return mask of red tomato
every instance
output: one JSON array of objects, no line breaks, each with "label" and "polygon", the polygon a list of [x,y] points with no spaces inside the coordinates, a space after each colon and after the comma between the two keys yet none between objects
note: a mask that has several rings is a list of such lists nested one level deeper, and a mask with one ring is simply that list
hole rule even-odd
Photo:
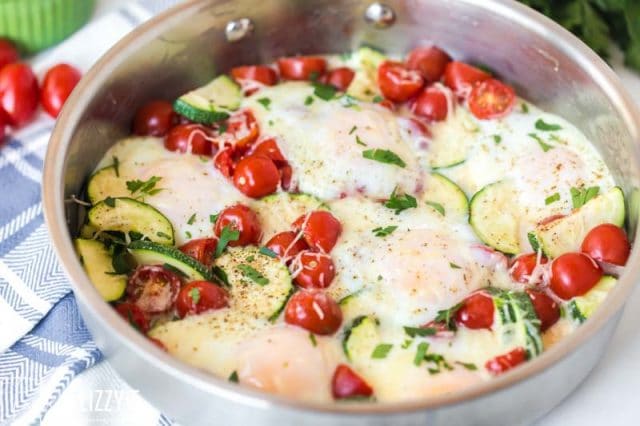
[{"label": "red tomato", "polygon": [[488,119],[499,118],[504,116],[511,112],[516,100],[515,91],[509,86],[495,79],[490,79],[481,82],[473,87],[468,99],[469,108],[473,115],[480,119]]},{"label": "red tomato", "polygon": [[278,76],[274,69],[267,66],[260,65],[258,66],[241,66],[232,68],[231,75],[235,80],[251,80],[256,81],[265,85],[271,86],[276,84],[278,80]]},{"label": "red tomato", "polygon": [[330,335],[335,333],[339,328],[342,322],[342,313],[338,304],[331,296],[320,290],[303,290],[299,291],[293,295],[287,304],[285,311],[285,321],[289,324],[298,326],[318,335]]},{"label": "red tomato", "polygon": [[212,142],[209,140],[208,129],[200,124],[179,124],[171,129],[165,138],[164,142],[165,148],[171,151],[178,151],[182,153],[189,152],[198,155],[210,156],[212,153]]},{"label": "red tomato", "polygon": [[481,292],[473,293],[465,299],[462,306],[457,312],[455,317],[457,325],[463,325],[468,328],[473,329],[490,329],[493,324],[494,314],[494,307],[493,298],[490,296]]},{"label": "red tomato", "polygon": [[395,104],[391,101],[387,99],[384,99],[377,103],[377,104],[393,112],[394,110],[395,112]]},{"label": "red tomato", "polygon": [[222,149],[225,147],[234,147],[236,151],[244,149],[248,147],[255,142],[259,135],[259,126],[252,112],[248,110],[243,110],[233,113],[226,122],[226,126],[225,131],[216,137],[216,141],[218,149]]},{"label": "red tomato", "polygon": [[618,226],[611,224],[602,224],[589,231],[582,244],[581,251],[587,254],[593,259],[621,266],[625,265],[630,253],[630,244],[624,231]]},{"label": "red tomato", "polygon": [[491,374],[498,375],[507,371],[516,366],[525,362],[527,357],[525,349],[521,347],[519,347],[505,354],[497,356],[486,363],[485,367]]},{"label": "red tomato", "polygon": [[[527,254],[523,254],[516,257],[511,264],[510,273],[513,280],[520,283],[529,283],[529,278],[533,272],[537,262],[537,253],[529,253]],[[547,258],[541,255],[540,263],[545,265],[548,261]],[[541,280],[537,280],[531,284],[539,284]]]},{"label": "red tomato", "polygon": [[115,305],[115,310],[132,326],[139,331],[145,334],[147,333],[150,327],[149,320],[145,314],[136,304],[128,302],[120,303]]},{"label": "red tomato", "polygon": [[181,280],[176,274],[160,266],[140,266],[134,271],[133,275],[129,278],[126,291],[130,302],[132,302],[145,313],[153,314],[166,312],[172,308],[181,285]]},{"label": "red tomato", "polygon": [[0,39],[0,70],[6,65],[17,62],[19,59],[19,54],[13,43],[5,39]]},{"label": "red tomato", "polygon": [[248,154],[249,155],[262,155],[270,158],[278,167],[286,163],[286,159],[281,152],[274,138],[269,138],[259,141],[253,145]]},{"label": "red tomato", "polygon": [[10,124],[10,119],[8,115],[6,114],[2,108],[0,108],[0,146],[2,143],[6,135],[6,129]]},{"label": "red tomato", "polygon": [[22,126],[33,118],[37,110],[39,93],[37,80],[31,69],[28,65],[21,63],[14,63],[5,66],[0,71],[0,108],[6,112],[10,120],[11,125],[17,127]]},{"label": "red tomato", "polygon": [[415,70],[419,71],[421,75],[427,83],[439,81],[444,73],[446,66],[452,59],[442,50],[434,46],[429,46],[427,47],[419,47],[412,50],[407,59],[407,65],[409,69]]},{"label": "red tomato", "polygon": [[309,80],[314,76],[319,77],[325,72],[327,64],[325,59],[320,57],[306,56],[299,56],[297,57],[287,57],[278,59],[277,63],[281,76],[286,79],[293,80]]},{"label": "red tomato", "polygon": [[228,301],[229,297],[226,290],[208,281],[193,281],[184,286],[180,291],[176,301],[176,310],[181,319],[188,315],[193,315],[202,313],[207,311],[225,308],[229,305]]},{"label": "red tomato", "polygon": [[284,165],[279,169],[281,186],[284,191],[289,191],[291,188],[292,172],[292,168],[288,165]]},{"label": "red tomato", "polygon": [[148,340],[160,349],[166,352],[168,352],[168,350],[166,346],[165,346],[163,342],[155,338],[147,336]]},{"label": "red tomato", "polygon": [[534,307],[536,314],[541,322],[541,331],[544,332],[556,323],[560,317],[560,310],[558,304],[550,297],[541,291],[533,290],[525,290],[527,293]]},{"label": "red tomato", "polygon": [[136,113],[133,126],[133,131],[136,135],[145,136],[152,136],[161,137],[165,136],[177,121],[177,117],[173,110],[172,103],[161,100],[155,100],[147,103],[140,108]]},{"label": "red tomato", "polygon": [[409,70],[403,63],[391,61],[384,61],[378,68],[378,83],[381,91],[385,98],[395,102],[404,102],[417,94],[424,85],[424,81],[419,72],[413,70]]},{"label": "red tomato", "polygon": [[558,257],[552,262],[550,286],[554,293],[559,297],[566,300],[582,295],[589,291],[599,281],[603,274],[603,271],[597,263],[587,255],[580,253],[567,253]]},{"label": "red tomato", "polygon": [[72,66],[67,64],[58,64],[49,69],[45,75],[42,86],[40,95],[40,99],[44,109],[51,116],[55,118],[57,117],[64,104],[81,78],[81,72]]},{"label": "red tomato", "polygon": [[239,161],[235,168],[233,176],[234,185],[242,192],[246,195],[253,198],[259,198],[274,193],[277,189],[280,182],[280,174],[274,162],[269,157],[258,155],[246,157]]},{"label": "red tomato", "polygon": [[303,238],[296,238],[297,234],[291,231],[285,231],[275,235],[264,245],[277,254],[280,258],[289,259],[295,256],[302,251],[308,249],[308,246]]},{"label": "red tomato", "polygon": [[181,246],[179,250],[207,266],[212,266],[217,245],[217,239],[213,238],[203,238],[192,240]]},{"label": "red tomato", "polygon": [[335,267],[330,256],[326,254],[308,251],[304,251],[294,261],[292,265],[298,272],[294,279],[295,283],[300,287],[308,289],[313,288],[325,288],[330,285],[335,276]]},{"label": "red tomato", "polygon": [[214,234],[219,237],[226,226],[233,230],[238,230],[240,234],[238,240],[234,241],[229,241],[228,245],[233,247],[236,246],[244,246],[258,243],[262,233],[257,215],[247,206],[241,204],[237,204],[226,208],[219,214],[214,227]]},{"label": "red tomato", "polygon": [[341,364],[337,366],[332,378],[332,394],[335,399],[340,399],[354,397],[369,397],[373,394],[373,390],[369,384],[368,384],[348,366],[344,364]]},{"label": "red tomato", "polygon": [[335,245],[342,231],[342,227],[340,223],[332,214],[327,211],[321,210],[317,210],[301,216],[292,224],[294,231],[299,232],[302,228],[305,241],[310,247],[325,253],[330,252]]},{"label": "red tomato", "polygon": [[214,157],[214,165],[222,174],[224,176],[228,178],[232,176],[234,172],[235,168],[235,164],[233,158],[233,148],[224,148],[216,153]]},{"label": "red tomato", "polygon": [[418,96],[412,106],[412,112],[417,115],[432,121],[441,121],[446,119],[448,112],[448,104],[447,97],[443,91],[433,86],[431,86],[424,89]]},{"label": "red tomato", "polygon": [[472,87],[477,83],[492,78],[489,74],[477,68],[462,62],[456,61],[452,61],[447,64],[444,75],[444,83],[457,94],[468,94]]},{"label": "red tomato", "polygon": [[332,86],[340,91],[345,92],[351,83],[355,75],[354,71],[347,67],[340,67],[330,71],[322,77],[321,81],[324,83]]}]

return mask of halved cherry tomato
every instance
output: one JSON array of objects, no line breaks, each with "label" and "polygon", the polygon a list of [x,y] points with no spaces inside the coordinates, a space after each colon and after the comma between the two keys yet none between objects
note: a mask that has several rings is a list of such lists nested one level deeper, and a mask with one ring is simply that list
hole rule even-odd
[{"label": "halved cherry tomato", "polygon": [[188,315],[193,315],[202,313],[207,311],[225,308],[229,305],[228,301],[229,297],[226,290],[208,281],[193,281],[181,288],[176,301],[176,310],[181,319]]},{"label": "halved cherry tomato", "polygon": [[169,131],[177,122],[177,117],[170,102],[162,100],[155,100],[147,103],[140,108],[136,113],[133,125],[133,131],[136,135],[145,136],[151,136],[162,137],[166,135]]},{"label": "halved cherry tomato", "polygon": [[273,236],[265,245],[268,248],[277,254],[280,258],[289,259],[295,256],[302,251],[308,249],[308,246],[303,238],[297,238],[297,233],[290,231],[284,231],[286,232],[281,232]]},{"label": "halved cherry tomato", "polygon": [[485,368],[491,373],[495,375],[501,374],[511,369],[516,366],[525,362],[527,357],[525,349],[521,347],[519,347],[505,354],[497,356],[486,363]]},{"label": "halved cherry tomato", "polygon": [[[529,283],[529,278],[532,274],[537,263],[537,253],[528,253],[517,256],[512,262],[510,270],[510,273],[513,280],[520,283]],[[540,263],[545,264],[549,261],[545,256],[541,256]],[[537,284],[541,281],[539,280],[530,283],[533,284]]]},{"label": "halved cherry tomato", "polygon": [[621,266],[625,265],[629,256],[631,247],[624,230],[617,226],[612,224],[602,224],[589,231],[584,240],[581,247],[581,251],[587,254],[593,259]]},{"label": "halved cherry tomato", "polygon": [[233,148],[225,148],[217,152],[214,157],[214,165],[222,174],[224,176],[228,178],[232,176],[234,172],[235,168],[235,164],[233,160]]},{"label": "halved cherry tomato", "polygon": [[37,109],[39,96],[37,79],[29,66],[23,63],[14,63],[4,66],[0,71],[0,108],[6,112],[10,120],[10,124],[15,127],[22,126],[33,118]]},{"label": "halved cherry tomato", "polygon": [[277,63],[281,76],[286,79],[293,80],[309,80],[313,77],[319,78],[325,72],[327,65],[325,58],[310,56],[299,56],[297,57],[287,57],[278,59]]},{"label": "halved cherry tomato", "polygon": [[379,102],[377,102],[377,104],[393,112],[394,110],[395,112],[395,104],[391,101],[388,99],[384,99]]},{"label": "halved cherry tomato", "polygon": [[277,73],[270,67],[262,65],[256,66],[241,66],[232,68],[231,75],[236,81],[241,80],[251,80],[256,81],[265,85],[271,86],[277,84],[278,79]]},{"label": "halved cherry tomato", "polygon": [[509,86],[495,79],[490,79],[481,82],[473,87],[468,99],[469,108],[475,117],[482,119],[491,119],[503,117],[511,111],[515,103],[515,91]]},{"label": "halved cherry tomato", "polygon": [[44,78],[41,90],[40,99],[44,109],[51,116],[55,118],[57,117],[64,104],[81,78],[81,72],[74,67],[68,64],[58,64],[48,70]]},{"label": "halved cherry tomato", "polygon": [[322,290],[303,290],[299,291],[293,295],[287,304],[285,311],[285,321],[289,324],[298,326],[318,335],[330,335],[335,333],[339,328],[342,322],[342,313],[338,304],[332,297],[323,291]]},{"label": "halved cherry tomato", "polygon": [[457,325],[463,325],[468,328],[473,329],[490,329],[493,324],[494,316],[494,305],[493,298],[490,296],[481,292],[473,293],[465,299],[461,308],[456,313],[455,318]]},{"label": "halved cherry tomato", "polygon": [[[279,168],[281,186],[284,191],[290,191],[291,189],[292,173],[292,168],[288,164],[283,166]],[[291,191],[294,192],[296,191]]]},{"label": "halved cherry tomato", "polygon": [[335,69],[331,70],[321,78],[321,82],[332,86],[340,91],[345,92],[351,83],[355,75],[354,71],[347,67],[340,67]]},{"label": "halved cherry tomato", "polygon": [[253,145],[248,153],[249,156],[254,155],[261,155],[265,156],[269,158],[278,166],[280,166],[287,162],[279,148],[275,139],[273,138],[269,138],[257,142]]},{"label": "halved cherry tomato", "polygon": [[280,174],[275,164],[270,158],[260,155],[254,155],[246,157],[239,161],[235,168],[233,176],[234,185],[242,192],[246,195],[252,198],[259,198],[274,193],[277,189],[280,182]]},{"label": "halved cherry tomato", "polygon": [[233,147],[237,151],[245,149],[255,142],[259,135],[259,126],[253,114],[250,110],[242,110],[234,113],[227,119],[225,131],[218,135],[215,142],[219,150],[225,147]]},{"label": "halved cherry tomato", "polygon": [[434,86],[431,86],[424,89],[418,96],[412,106],[412,112],[417,115],[432,121],[441,121],[446,119],[448,112],[448,104],[447,97],[442,90]]},{"label": "halved cherry tomato", "polygon": [[452,59],[442,50],[435,46],[428,46],[426,47],[419,47],[412,50],[407,59],[407,65],[409,69],[415,70],[419,71],[421,75],[427,83],[438,81],[444,73],[446,66]]},{"label": "halved cherry tomato", "polygon": [[560,317],[560,309],[557,303],[551,297],[540,291],[527,289],[529,290],[525,290],[529,297],[534,307],[536,314],[541,322],[541,331],[544,332],[557,322]]},{"label": "halved cherry tomato", "polygon": [[6,65],[17,62],[19,59],[19,54],[14,44],[8,40],[4,39],[0,39],[0,70]]},{"label": "halved cherry tomato", "polygon": [[550,287],[557,296],[565,300],[582,295],[589,291],[601,279],[603,272],[599,265],[591,258],[587,255],[582,253],[566,253],[553,260],[551,268],[552,273],[550,281]]},{"label": "halved cherry tomato", "polygon": [[[301,253],[293,263],[295,269],[299,268],[297,274],[294,279],[295,283],[300,287],[308,289],[313,288],[325,288],[330,285],[335,276],[335,267],[330,256],[326,254],[308,251]],[[299,261],[299,265],[295,264]]]},{"label": "halved cherry tomato", "polygon": [[292,224],[294,231],[298,232],[302,229],[305,242],[312,248],[327,253],[334,247],[342,231],[342,227],[340,223],[332,214],[327,211],[321,210],[317,210],[301,216]]},{"label": "halved cherry tomato", "polygon": [[474,85],[480,82],[492,78],[489,74],[477,68],[462,62],[456,61],[452,61],[447,64],[444,74],[444,84],[454,91],[457,95],[464,95],[468,94]]},{"label": "halved cherry tomato", "polygon": [[381,91],[385,98],[395,102],[404,102],[417,94],[424,85],[424,80],[418,71],[408,69],[403,63],[391,61],[384,61],[378,68],[378,83]]},{"label": "halved cherry tomato", "polygon": [[214,260],[214,256],[217,246],[217,239],[213,238],[203,238],[192,240],[181,246],[179,250],[207,266],[212,266]]},{"label": "halved cherry tomato", "polygon": [[149,320],[145,314],[136,304],[128,302],[123,302],[115,305],[115,309],[118,313],[123,318],[132,326],[136,329],[144,334],[148,332],[150,325]]},{"label": "halved cherry tomato", "polygon": [[129,300],[137,305],[143,312],[152,314],[166,312],[172,308],[181,285],[181,280],[176,274],[160,266],[153,266],[150,265],[138,267],[128,281],[126,292]]},{"label": "halved cherry tomato", "polygon": [[354,397],[369,397],[373,394],[373,390],[369,384],[367,383],[348,366],[344,364],[338,364],[332,378],[332,394],[335,399],[340,399]]},{"label": "halved cherry tomato", "polygon": [[244,246],[258,243],[262,234],[258,217],[249,207],[241,204],[237,204],[226,208],[219,214],[214,227],[214,232],[216,236],[220,237],[223,229],[228,226],[231,230],[237,230],[240,234],[238,240],[233,241],[229,241],[228,245],[233,247],[236,246]]},{"label": "halved cherry tomato", "polygon": [[172,128],[166,136],[164,142],[164,147],[171,151],[178,151],[182,153],[189,152],[198,155],[210,156],[212,153],[212,143],[209,139],[208,129],[200,124],[181,124]]}]

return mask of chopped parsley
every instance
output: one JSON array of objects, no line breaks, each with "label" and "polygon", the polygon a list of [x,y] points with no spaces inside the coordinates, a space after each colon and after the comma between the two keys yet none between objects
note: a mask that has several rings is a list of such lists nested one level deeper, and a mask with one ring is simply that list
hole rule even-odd
[{"label": "chopped parsley", "polygon": [[220,214],[213,214],[209,215],[209,217],[210,223],[214,223],[216,222],[219,215]]},{"label": "chopped parsley", "polygon": [[371,357],[373,359],[385,359],[393,347],[393,344],[383,343],[381,343],[376,346],[372,352]]},{"label": "chopped parsley", "polygon": [[560,200],[560,194],[557,192],[553,194],[552,195],[545,198],[545,205],[548,205]]},{"label": "chopped parsley", "polygon": [[537,130],[546,131],[557,131],[562,129],[562,127],[561,126],[557,124],[547,123],[541,119],[538,119],[535,123],[535,127]]},{"label": "chopped parsley", "polygon": [[598,195],[600,189],[598,185],[594,187],[584,188],[579,189],[579,188],[572,187],[570,190],[573,208],[576,209],[581,207],[589,201],[594,198]]},{"label": "chopped parsley", "polygon": [[261,104],[265,109],[270,110],[271,99],[266,97],[262,97],[264,98],[257,99],[257,102]]},{"label": "chopped parsley", "polygon": [[309,78],[311,82],[316,82],[319,77],[320,77],[320,73],[317,71],[313,71],[309,74]]},{"label": "chopped parsley", "polygon": [[405,339],[401,346],[402,349],[406,349],[410,346],[413,341],[413,339]]},{"label": "chopped parsley", "polygon": [[239,382],[239,378],[237,372],[238,371],[233,371],[230,375],[228,379],[229,382],[237,383]]},{"label": "chopped parsley", "polygon": [[476,371],[477,370],[477,366],[473,363],[466,363],[458,361],[456,361],[455,364],[457,364],[463,367],[468,370],[472,371]]},{"label": "chopped parsley", "polygon": [[412,327],[406,326],[402,328],[409,337],[413,338],[417,336],[422,337],[431,336],[436,335],[437,331],[434,327]]},{"label": "chopped parsley", "polygon": [[218,132],[221,134],[225,133],[227,131],[228,127],[227,123],[220,123],[218,127]]},{"label": "chopped parsley", "polygon": [[372,231],[376,237],[384,237],[389,235],[395,231],[398,227],[394,225],[389,225],[391,226],[383,227],[378,227],[372,230]]},{"label": "chopped parsley", "polygon": [[406,167],[406,163],[396,154],[390,150],[376,149],[370,149],[362,152],[362,156],[365,158],[383,163],[396,165],[402,168]]},{"label": "chopped parsley", "polygon": [[426,201],[425,204],[433,208],[439,213],[443,216],[445,216],[445,209],[443,205],[442,207],[442,204],[436,202],[430,201]]},{"label": "chopped parsley", "polygon": [[310,332],[309,334],[309,338],[311,342],[311,344],[315,347],[317,346],[317,342],[315,334],[314,334]]},{"label": "chopped parsley", "polygon": [[249,265],[245,264],[238,264],[237,269],[241,271],[245,277],[250,279],[257,284],[261,286],[266,286],[270,281],[254,268]]},{"label": "chopped parsley", "polygon": [[229,242],[238,240],[240,235],[239,231],[230,227],[227,225],[223,227],[223,228],[219,237],[215,253],[216,258],[220,256],[226,248]]},{"label": "chopped parsley", "polygon": [[163,189],[156,188],[156,184],[163,178],[155,176],[153,176],[145,181],[137,180],[127,181],[126,184],[128,190],[130,191],[131,195],[135,195],[137,193],[149,195],[151,196],[156,194]]},{"label": "chopped parsley", "polygon": [[535,233],[533,232],[528,232],[527,235],[528,240],[534,252],[538,252],[540,248],[540,246]]},{"label": "chopped parsley", "polygon": [[385,207],[395,210],[396,215],[405,210],[411,208],[417,208],[417,202],[416,198],[408,194],[398,195],[397,192],[397,187],[392,193],[389,199],[384,204]]},{"label": "chopped parsley", "polygon": [[188,225],[193,225],[194,221],[195,223],[196,217],[196,213],[193,213],[190,217],[187,222]]},{"label": "chopped parsley", "polygon": [[319,98],[323,100],[328,101],[334,98],[337,91],[336,88],[330,85],[316,82],[313,84],[314,88],[314,95]]},{"label": "chopped parsley", "polygon": [[460,269],[462,268],[458,265],[452,262],[449,262],[449,266],[453,269]]},{"label": "chopped parsley", "polygon": [[354,133],[357,129],[357,127],[355,124],[351,129],[348,134],[350,135]]},{"label": "chopped parsley", "polygon": [[377,95],[373,97],[372,102],[375,103],[379,103],[383,101],[385,99],[382,96],[378,95]]},{"label": "chopped parsley", "polygon": [[187,231],[185,231],[185,235],[187,239],[191,239],[192,237],[192,236],[191,232]]},{"label": "chopped parsley", "polygon": [[529,111],[529,109],[528,104],[523,102],[521,105],[521,111],[523,114],[527,114]]},{"label": "chopped parsley", "polygon": [[113,156],[113,165],[116,177],[120,177],[119,168],[120,165],[119,158],[115,156]]},{"label": "chopped parsley", "polygon": [[116,199],[111,197],[107,197],[103,202],[109,207],[114,208],[116,204]]},{"label": "chopped parsley", "polygon": [[314,99],[313,97],[309,95],[309,96],[306,97],[304,104],[306,106],[311,105],[313,103]]},{"label": "chopped parsley", "polygon": [[263,246],[259,248],[259,253],[272,258],[277,258],[277,253],[276,253],[272,250],[269,248],[265,246]]},{"label": "chopped parsley", "polygon": [[417,347],[416,353],[413,361],[416,366],[420,366],[420,365],[424,360],[425,356],[427,353],[429,347],[429,343],[425,342],[420,342]]},{"label": "chopped parsley", "polygon": [[445,324],[449,330],[456,331],[457,327],[455,323],[455,316],[458,310],[463,306],[463,301],[449,308],[444,310],[438,311],[436,318],[433,320],[436,322]]},{"label": "chopped parsley", "polygon": [[496,135],[493,135],[493,139],[495,143],[496,144],[500,144],[502,141],[502,136],[498,134],[494,134]]},{"label": "chopped parsley", "polygon": [[268,123],[269,126],[273,126],[274,125],[274,121],[273,120],[269,120]]},{"label": "chopped parsley", "polygon": [[214,276],[219,282],[228,287],[230,285],[228,281],[228,278],[226,273],[223,269],[218,266],[214,266],[212,269],[212,272]]},{"label": "chopped parsley", "polygon": [[543,151],[544,152],[546,152],[554,148],[553,146],[548,144],[541,139],[538,135],[534,133],[530,133],[529,136],[535,140],[536,140],[539,145]]},{"label": "chopped parsley", "polygon": [[194,305],[197,305],[201,298],[200,289],[196,287],[194,287],[189,290],[188,294],[192,301]]},{"label": "chopped parsley", "polygon": [[358,135],[355,136],[356,139],[356,143],[359,145],[363,146],[367,146],[367,144],[362,141]]}]

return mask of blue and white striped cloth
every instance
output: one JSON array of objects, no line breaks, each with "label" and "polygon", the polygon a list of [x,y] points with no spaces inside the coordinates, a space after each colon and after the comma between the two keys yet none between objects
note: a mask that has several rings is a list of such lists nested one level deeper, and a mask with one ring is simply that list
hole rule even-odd
[{"label": "blue and white striped cloth", "polygon": [[[0,148],[0,183],[1,187],[0,216],[0,425],[40,423],[71,381],[80,373],[101,361],[102,355],[95,345],[79,314],[70,285],[53,251],[43,219],[40,189],[44,156],[54,121],[42,112],[35,121],[12,135]],[[177,0],[146,0],[137,4],[133,2],[91,23],[57,47],[34,58],[33,65],[39,76],[52,64],[62,61],[70,63],[85,71],[113,44],[137,25]],[[169,420],[156,411],[156,423],[169,424]]]}]

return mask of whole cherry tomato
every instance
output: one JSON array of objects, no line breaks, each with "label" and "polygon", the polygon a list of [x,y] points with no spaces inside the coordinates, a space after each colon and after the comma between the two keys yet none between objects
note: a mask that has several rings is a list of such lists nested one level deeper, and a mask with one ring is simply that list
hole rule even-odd
[{"label": "whole cherry tomato", "polygon": [[224,228],[227,227],[231,230],[235,230],[239,231],[239,238],[234,241],[229,241],[228,245],[233,247],[236,246],[244,246],[258,243],[262,233],[257,215],[247,206],[241,204],[237,204],[226,208],[219,214],[214,227],[214,232],[216,236],[220,237]]},{"label": "whole cherry tomato", "polygon": [[279,148],[274,138],[269,138],[257,142],[252,146],[248,153],[249,156],[254,155],[262,155],[267,157],[271,159],[277,166],[281,166],[285,164],[286,160]]},{"label": "whole cherry tomato", "polygon": [[297,238],[297,234],[291,231],[285,231],[275,235],[264,245],[278,255],[280,258],[289,259],[295,256],[302,251],[308,249],[308,246],[303,238]]},{"label": "whole cherry tomato", "polygon": [[567,253],[558,257],[552,262],[551,271],[550,287],[557,296],[565,300],[582,295],[589,291],[601,279],[603,272],[599,265],[590,257],[582,253]]},{"label": "whole cherry tomato", "polygon": [[166,135],[169,131],[178,121],[177,117],[170,102],[162,100],[155,100],[147,103],[140,108],[136,113],[133,126],[133,131],[136,135],[162,137]]},{"label": "whole cherry tomato", "polygon": [[331,70],[321,78],[321,82],[332,86],[340,91],[345,92],[351,83],[356,73],[351,69],[347,67],[340,67],[335,69]]},{"label": "whole cherry tomato", "polygon": [[560,317],[560,309],[557,303],[550,297],[541,291],[527,289],[529,290],[525,290],[529,297],[536,313],[541,322],[541,331],[544,332],[556,323]]},{"label": "whole cherry tomato", "polygon": [[145,334],[147,333],[150,327],[149,320],[145,314],[136,304],[128,302],[123,302],[115,305],[115,309],[121,317],[125,319],[129,324],[142,333]]},{"label": "whole cherry tomato", "polygon": [[207,311],[225,308],[229,305],[228,301],[229,297],[226,290],[208,281],[193,281],[181,288],[176,301],[176,310],[181,319],[188,315],[193,315],[202,313]]},{"label": "whole cherry tomato", "polygon": [[82,77],[81,72],[71,65],[65,63],[56,65],[49,69],[45,75],[42,86],[40,95],[40,99],[44,109],[51,116],[56,118],[71,93]]},{"label": "whole cherry tomato", "polygon": [[327,211],[321,210],[317,210],[301,216],[293,223],[293,229],[297,232],[302,230],[305,241],[310,247],[325,253],[330,252],[335,245],[342,231],[342,227],[340,223],[332,214]]},{"label": "whole cherry tomato", "polygon": [[134,271],[133,275],[129,278],[126,291],[130,302],[132,302],[145,313],[153,314],[166,312],[172,308],[181,285],[181,280],[176,274],[160,266],[140,266]]},{"label": "whole cherry tomato", "polygon": [[203,238],[192,240],[181,246],[179,250],[207,266],[212,266],[217,245],[217,239],[213,238]]},{"label": "whole cherry tomato", "polygon": [[232,68],[231,75],[236,81],[241,80],[251,80],[256,81],[265,85],[271,86],[276,84],[278,80],[277,73],[271,67],[261,65],[257,66],[241,66]]},{"label": "whole cherry tomato", "polygon": [[259,198],[274,193],[277,189],[280,182],[280,174],[275,164],[270,158],[260,155],[255,155],[246,157],[239,161],[235,168],[233,176],[234,185],[242,192],[246,195],[252,198]]},{"label": "whole cherry tomato", "polygon": [[424,80],[418,71],[408,69],[403,63],[391,61],[384,61],[378,68],[378,84],[384,97],[395,102],[403,102],[418,94],[424,84]]},{"label": "whole cherry tomato", "polygon": [[[512,262],[510,270],[510,273],[513,280],[520,283],[529,283],[529,278],[532,274],[537,263],[537,253],[528,253],[517,256]],[[540,261],[541,264],[545,264],[549,261],[545,256],[541,256]],[[532,284],[536,284],[540,283],[541,276],[540,279],[530,283]]]},{"label": "whole cherry tomato", "polygon": [[313,77],[319,78],[325,72],[327,65],[326,60],[320,57],[306,56],[299,56],[297,57],[287,57],[278,59],[277,63],[281,76],[286,79],[293,80],[309,80]]},{"label": "whole cherry tomato", "polygon": [[301,290],[294,294],[289,301],[285,309],[285,321],[289,324],[296,325],[318,335],[330,335],[335,333],[339,328],[342,322],[342,313],[338,304],[331,296],[320,290]]},{"label": "whole cherry tomato", "polygon": [[441,121],[446,119],[448,112],[448,103],[446,94],[440,89],[434,86],[430,86],[421,91],[412,106],[413,113],[417,115],[425,118],[431,121]]},{"label": "whole cherry tomato", "polygon": [[452,59],[442,50],[435,46],[428,46],[426,47],[419,47],[412,50],[407,59],[407,65],[409,69],[415,70],[419,71],[424,80],[428,83],[439,81],[444,73],[446,66]]},{"label": "whole cherry tomato", "polygon": [[452,61],[447,64],[444,75],[444,83],[458,95],[464,95],[468,94],[474,85],[480,82],[492,78],[489,74],[477,68],[462,62]]},{"label": "whole cherry tomato", "polygon": [[473,293],[465,299],[460,309],[456,313],[455,318],[457,325],[463,325],[468,328],[473,329],[490,329],[493,324],[494,316],[494,305],[493,298],[490,296],[481,292]]},{"label": "whole cherry tomato", "polygon": [[[330,285],[335,276],[335,267],[330,256],[326,254],[313,252],[309,251],[305,251],[297,257],[293,264],[297,270],[297,274],[294,279],[295,283],[300,287],[308,289],[313,288],[325,288]],[[299,265],[295,264],[299,261]]]},{"label": "whole cherry tomato", "polygon": [[6,112],[10,120],[11,125],[17,127],[22,126],[33,118],[37,109],[39,96],[37,79],[29,66],[22,63],[14,63],[4,66],[0,71],[0,108]]},{"label": "whole cherry tomato", "polygon": [[233,157],[233,148],[229,147],[221,150],[217,152],[213,159],[215,168],[220,171],[222,175],[228,178],[232,176],[235,169],[235,165]]},{"label": "whole cherry tomato", "polygon": [[592,229],[586,236],[581,247],[581,251],[587,254],[593,259],[621,266],[625,265],[629,256],[631,247],[624,230],[617,226],[612,224],[602,224]]},{"label": "whole cherry tomato", "polygon": [[341,364],[337,366],[332,378],[332,394],[335,399],[339,399],[355,397],[369,397],[373,394],[373,390],[370,385],[354,372],[351,368],[344,364]]},{"label": "whole cherry tomato", "polygon": [[171,129],[166,136],[164,142],[164,146],[171,151],[177,151],[182,153],[189,152],[198,155],[210,156],[212,153],[212,143],[209,139],[208,129],[200,124],[179,124]]},{"label": "whole cherry tomato", "polygon": [[515,91],[509,86],[495,79],[490,79],[481,82],[474,86],[469,96],[468,100],[469,108],[475,117],[481,119],[491,119],[503,117],[508,114],[512,110],[516,100]]},{"label": "whole cherry tomato", "polygon": [[13,43],[5,39],[0,39],[0,70],[6,65],[17,62],[19,59],[19,54],[16,48]]},{"label": "whole cherry tomato", "polygon": [[527,357],[525,349],[521,347],[519,347],[505,354],[497,356],[486,363],[485,368],[491,373],[495,375],[501,374],[526,361]]}]

